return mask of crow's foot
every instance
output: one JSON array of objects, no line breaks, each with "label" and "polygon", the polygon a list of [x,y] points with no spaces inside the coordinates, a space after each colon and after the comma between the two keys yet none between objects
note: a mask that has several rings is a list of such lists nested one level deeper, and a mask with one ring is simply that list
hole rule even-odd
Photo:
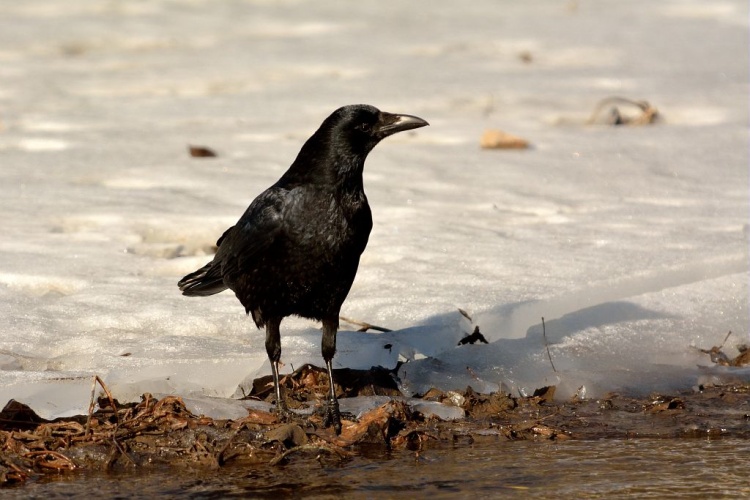
[{"label": "crow's foot", "polygon": [[280,422],[288,422],[292,421],[292,420],[295,415],[295,413],[291,411],[282,399],[281,402],[277,402],[275,407],[274,412],[277,416]]},{"label": "crow's foot", "polygon": [[328,400],[324,409],[324,418],[323,423],[325,427],[333,426],[336,435],[340,435],[342,427],[341,424],[341,416],[338,401],[335,399]]}]

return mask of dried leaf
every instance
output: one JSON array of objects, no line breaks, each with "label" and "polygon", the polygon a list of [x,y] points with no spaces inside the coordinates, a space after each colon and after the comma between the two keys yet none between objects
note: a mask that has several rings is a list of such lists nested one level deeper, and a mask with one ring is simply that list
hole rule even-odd
[{"label": "dried leaf", "polygon": [[266,426],[278,423],[278,416],[274,413],[257,410],[248,410],[248,414],[247,416],[232,422],[231,427],[236,429],[247,424],[253,424]]},{"label": "dried leaf", "polygon": [[480,342],[488,345],[488,341],[486,339],[481,333],[479,329],[479,326],[475,326],[473,333],[463,338],[459,341],[457,345],[474,344],[477,342]]},{"label": "dried leaf", "polygon": [[308,443],[308,437],[304,430],[298,424],[284,424],[268,431],[265,435],[266,444],[273,442],[278,442],[282,444],[287,448],[291,448],[304,445]]},{"label": "dried leaf", "polygon": [[188,147],[190,156],[196,158],[205,158],[216,157],[218,156],[215,151],[207,147],[201,146],[197,146],[189,145]]},{"label": "dried leaf", "polygon": [[480,140],[480,147],[484,149],[527,149],[529,145],[528,141],[520,137],[498,130],[488,129],[483,134]]}]

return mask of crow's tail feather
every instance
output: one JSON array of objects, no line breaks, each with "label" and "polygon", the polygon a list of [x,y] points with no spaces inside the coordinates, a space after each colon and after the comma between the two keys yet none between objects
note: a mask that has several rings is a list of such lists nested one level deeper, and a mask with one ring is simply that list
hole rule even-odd
[{"label": "crow's tail feather", "polygon": [[179,288],[185,296],[208,296],[222,292],[228,288],[224,282],[218,266],[214,266],[215,262],[210,262],[200,269],[183,277],[178,283]]}]

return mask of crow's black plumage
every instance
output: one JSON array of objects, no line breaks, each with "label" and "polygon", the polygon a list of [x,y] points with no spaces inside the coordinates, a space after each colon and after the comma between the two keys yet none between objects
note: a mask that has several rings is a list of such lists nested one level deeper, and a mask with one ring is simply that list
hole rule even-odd
[{"label": "crow's black plumage", "polygon": [[278,412],[287,413],[279,382],[278,367],[281,351],[279,326],[284,317],[294,315],[323,321],[322,353],[327,367],[330,385],[325,421],[340,432],[340,415],[334,389],[331,361],[334,355],[340,308],[351,287],[372,227],[371,213],[363,188],[362,172],[367,155],[382,139],[395,133],[428,125],[426,121],[413,116],[386,113],[368,105],[349,105],[336,110],[305,143],[294,162],[282,177],[254,200],[235,226],[228,229],[217,242],[218,250],[212,262],[181,279],[178,286],[185,296],[205,296],[231,289],[258,326],[266,329],[266,348],[272,367]]}]

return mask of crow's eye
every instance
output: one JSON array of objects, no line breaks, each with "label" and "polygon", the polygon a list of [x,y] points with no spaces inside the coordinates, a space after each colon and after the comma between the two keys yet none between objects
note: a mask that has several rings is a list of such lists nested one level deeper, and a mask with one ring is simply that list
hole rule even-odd
[{"label": "crow's eye", "polygon": [[368,133],[370,132],[372,127],[370,124],[366,123],[361,123],[355,127],[355,129],[362,132]]}]

